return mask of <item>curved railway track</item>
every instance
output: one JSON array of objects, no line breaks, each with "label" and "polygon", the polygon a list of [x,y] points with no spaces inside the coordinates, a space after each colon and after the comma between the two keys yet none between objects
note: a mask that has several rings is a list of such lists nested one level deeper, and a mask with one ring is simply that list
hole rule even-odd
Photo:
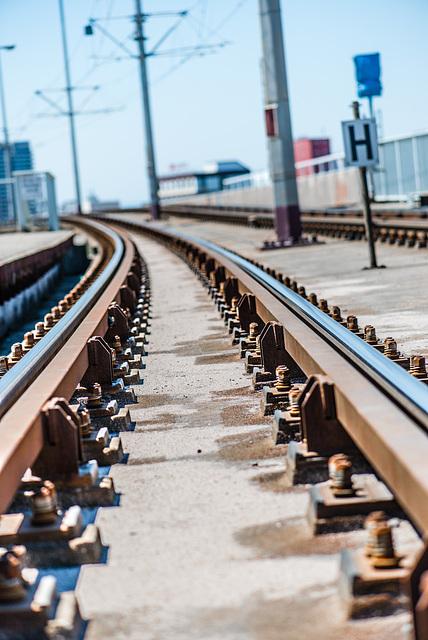
[{"label": "curved railway track", "polygon": [[[283,276],[208,242],[177,233],[173,234],[143,223],[139,224],[109,217],[107,227],[99,215],[98,222],[80,219],[77,224],[86,226],[106,249],[75,295],[74,304],[48,334],[0,380],[1,439],[3,444],[0,451],[1,513],[6,513],[17,491],[24,489],[20,480],[29,466],[39,477],[73,487],[82,457],[81,431],[85,409],[68,407],[80,396],[96,396],[93,385],[100,382],[103,395],[122,400],[133,397],[113,374],[117,354],[123,362],[136,357],[132,350],[144,341],[144,327],[147,323],[149,284],[147,271],[131,240],[140,233],[161,243],[183,258],[202,282],[234,332],[234,338],[246,360],[247,371],[253,371],[254,389],[263,388],[262,406],[267,414],[276,411],[273,433],[278,442],[289,442],[287,471],[293,481],[300,470],[323,469],[321,476],[325,478],[329,458],[336,454],[348,454],[347,460],[337,459],[332,483],[340,483],[352,463],[374,470],[376,483],[382,480],[423,539],[428,535],[428,478],[426,462],[428,458],[428,398],[426,382],[413,365],[412,375],[401,366],[381,353],[382,345],[364,340],[364,334],[344,328],[342,319],[293,292]],[[428,553],[426,548],[416,557],[395,561],[399,575],[389,580],[386,590],[396,588],[399,581],[409,584],[416,639],[424,639],[428,621],[427,588],[424,572],[428,569]],[[360,513],[352,504],[356,496],[348,476],[342,489],[347,500],[329,494],[340,517]],[[359,578],[378,593],[385,581],[385,569],[371,567],[367,581],[363,570]],[[364,496],[358,503],[363,514],[373,510],[370,506],[380,502]],[[394,557],[392,550],[375,551],[391,569]],[[314,506],[316,526],[324,526],[324,520]],[[382,518],[375,524],[381,532],[390,531]],[[34,477],[26,487],[34,486]],[[106,345],[116,348],[116,355]]]}]

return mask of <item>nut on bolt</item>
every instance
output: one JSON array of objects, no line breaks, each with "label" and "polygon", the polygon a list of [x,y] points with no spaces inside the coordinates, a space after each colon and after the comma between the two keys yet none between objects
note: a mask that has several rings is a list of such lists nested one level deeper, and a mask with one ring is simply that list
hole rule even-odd
[{"label": "nut on bolt", "polygon": [[35,324],[34,338],[36,342],[40,341],[46,333],[45,327],[44,326],[44,322],[39,322]]},{"label": "nut on bolt", "polygon": [[34,526],[43,526],[55,523],[58,516],[57,496],[54,484],[50,481],[45,481],[43,486],[33,491],[31,496],[32,516],[31,521]]},{"label": "nut on bolt", "polygon": [[364,328],[364,341],[368,343],[369,344],[377,344],[378,340],[377,341],[376,331],[375,327],[371,325],[366,325]]},{"label": "nut on bolt", "polygon": [[319,302],[319,306],[320,310],[327,314],[331,313],[330,312],[330,309],[329,309],[327,300],[323,299],[322,298]]},{"label": "nut on bolt", "polygon": [[389,358],[394,359],[392,358],[397,358],[399,355],[397,349],[397,342],[391,337],[387,337],[384,341],[384,355]]},{"label": "nut on bolt", "polygon": [[358,318],[354,315],[350,315],[348,316],[347,317],[347,327],[351,332],[356,333],[359,331],[358,322]]},{"label": "nut on bolt", "polygon": [[24,339],[22,343],[22,348],[23,352],[27,352],[31,350],[31,349],[35,344],[35,339],[34,334],[31,330],[31,332],[26,332],[24,335]]},{"label": "nut on bolt", "polygon": [[281,393],[289,391],[291,387],[290,378],[290,371],[285,365],[281,365],[276,368],[276,379],[275,388]]},{"label": "nut on bolt", "polygon": [[54,324],[55,324],[61,319],[61,315],[60,310],[58,306],[54,306],[51,310],[51,316],[52,314]]},{"label": "nut on bolt", "polygon": [[352,496],[356,494],[352,483],[352,464],[347,455],[340,453],[330,457],[328,464],[329,475],[332,485],[332,491],[335,496],[339,497]]},{"label": "nut on bolt", "polygon": [[49,313],[44,316],[44,328],[47,333],[54,325],[54,319],[52,313]]},{"label": "nut on bolt", "polygon": [[343,319],[341,315],[341,311],[340,307],[336,306],[335,305],[332,309],[332,318],[337,321],[339,322],[343,322]]},{"label": "nut on bolt", "polygon": [[23,356],[24,355],[21,343],[14,343],[11,348],[11,352],[8,358],[8,360],[9,368],[15,365]]},{"label": "nut on bolt", "polygon": [[426,364],[425,357],[417,355],[410,357],[410,369],[409,371],[412,376],[422,379],[427,377]]},{"label": "nut on bolt", "polygon": [[300,388],[292,386],[289,392],[289,406],[288,411],[290,415],[294,418],[300,418],[300,413],[299,400],[301,393]]},{"label": "nut on bolt", "polygon": [[255,322],[249,324],[249,339],[254,340],[256,339],[259,334],[259,331],[258,324]]},{"label": "nut on bolt", "polygon": [[87,397],[88,399],[87,404],[88,408],[96,408],[102,406],[103,404],[101,385],[98,383],[93,383],[87,387]]},{"label": "nut on bolt", "polygon": [[4,376],[7,372],[9,369],[8,359],[7,356],[0,356],[0,378]]},{"label": "nut on bolt", "polygon": [[22,600],[26,598],[25,582],[22,576],[21,563],[21,556],[24,552],[22,547],[11,550],[4,548],[0,548],[0,602],[12,602]]},{"label": "nut on bolt", "polygon": [[368,533],[368,539],[365,551],[366,556],[368,556],[373,567],[380,569],[385,568],[385,569],[395,567],[399,564],[400,558],[396,556],[394,546],[392,534],[392,528],[384,511],[377,511],[370,514],[365,521],[365,528]]},{"label": "nut on bolt", "polygon": [[91,422],[90,413],[86,406],[88,401],[88,397],[78,397],[79,404],[77,413],[80,418],[80,431],[82,438],[89,437],[92,432],[92,426]]}]

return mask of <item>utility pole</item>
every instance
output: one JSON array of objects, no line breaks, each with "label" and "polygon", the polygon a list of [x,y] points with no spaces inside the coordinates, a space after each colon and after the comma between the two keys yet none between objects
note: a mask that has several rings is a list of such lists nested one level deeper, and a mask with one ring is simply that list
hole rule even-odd
[{"label": "utility pole", "polygon": [[[359,168],[359,174],[362,192],[363,201],[365,232],[369,248],[370,268],[378,268],[376,257],[371,212],[370,200],[367,181],[367,168],[363,166]],[[359,103],[355,100],[352,104],[354,119],[360,119],[359,108]]]},{"label": "utility pole", "polygon": [[[5,178],[10,179],[12,175],[12,168],[9,136],[6,113],[6,107],[1,62],[0,63],[0,92],[2,116],[4,140],[4,156]],[[15,216],[15,205],[13,193],[13,189],[10,184],[6,184],[6,190],[9,194],[8,200],[12,203],[12,216],[10,216],[10,211],[8,211],[9,217],[13,219]],[[16,45],[6,45],[0,46],[0,50],[13,50]]]},{"label": "utility pole", "polygon": [[150,206],[151,218],[155,220],[159,219],[161,216],[158,193],[158,184],[155,161],[153,143],[149,95],[146,65],[146,56],[144,43],[143,26],[144,16],[142,12],[141,4],[140,0],[135,0],[136,13],[135,17],[136,27],[136,35],[135,39],[138,43],[139,51],[141,82],[143,104],[146,145],[147,168],[150,188],[151,202]]},{"label": "utility pole", "polygon": [[273,184],[275,229],[278,241],[293,244],[300,242],[302,233],[294,159],[293,142],[287,84],[280,4],[280,0],[259,0],[259,5],[263,52],[263,73],[265,100],[265,110],[270,166],[271,179]]},{"label": "utility pole", "polygon": [[74,114],[72,96],[73,87],[71,86],[71,82],[69,66],[67,45],[65,24],[63,2],[63,0],[59,0],[60,17],[61,23],[63,48],[66,82],[66,90],[68,102],[68,112],[70,128],[73,162],[74,176],[76,196],[77,206],[77,213],[82,214],[81,205],[81,198],[77,151],[74,121]]}]

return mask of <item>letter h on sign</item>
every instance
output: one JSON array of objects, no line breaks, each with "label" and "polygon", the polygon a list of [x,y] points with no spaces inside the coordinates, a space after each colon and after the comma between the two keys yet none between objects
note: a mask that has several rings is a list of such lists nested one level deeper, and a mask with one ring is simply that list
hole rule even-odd
[{"label": "letter h on sign", "polygon": [[369,119],[358,119],[342,122],[342,126],[345,154],[345,166],[371,167],[378,164],[378,153],[375,118]]}]

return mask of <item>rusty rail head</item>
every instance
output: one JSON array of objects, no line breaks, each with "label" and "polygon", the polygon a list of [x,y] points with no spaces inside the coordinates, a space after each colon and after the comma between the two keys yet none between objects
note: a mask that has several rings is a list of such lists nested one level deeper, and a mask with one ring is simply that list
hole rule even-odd
[{"label": "rusty rail head", "polygon": [[[0,487],[0,515],[7,509],[19,485],[25,470],[33,464],[42,449],[44,441],[44,430],[41,409],[51,397],[57,396],[69,399],[89,365],[87,342],[93,335],[105,334],[107,327],[107,310],[111,302],[119,298],[120,289],[131,267],[135,250],[126,233],[118,234],[110,229],[105,231],[105,237],[109,238],[110,252],[114,257],[113,263],[106,267],[99,279],[104,284],[94,283],[76,304],[80,311],[73,314],[73,307],[35,347],[0,380],[5,404],[10,407],[4,414],[0,422]],[[104,234],[104,225],[76,218],[75,223],[90,228],[95,228],[100,235]],[[19,380],[17,374],[25,372],[28,365],[28,376],[37,376],[30,385]],[[30,357],[33,351],[45,360],[45,364],[35,363]],[[18,394],[20,400],[10,405],[11,399]],[[14,374],[9,380],[15,380],[15,386],[7,381],[9,373]],[[95,306],[93,295],[97,300]]]}]

